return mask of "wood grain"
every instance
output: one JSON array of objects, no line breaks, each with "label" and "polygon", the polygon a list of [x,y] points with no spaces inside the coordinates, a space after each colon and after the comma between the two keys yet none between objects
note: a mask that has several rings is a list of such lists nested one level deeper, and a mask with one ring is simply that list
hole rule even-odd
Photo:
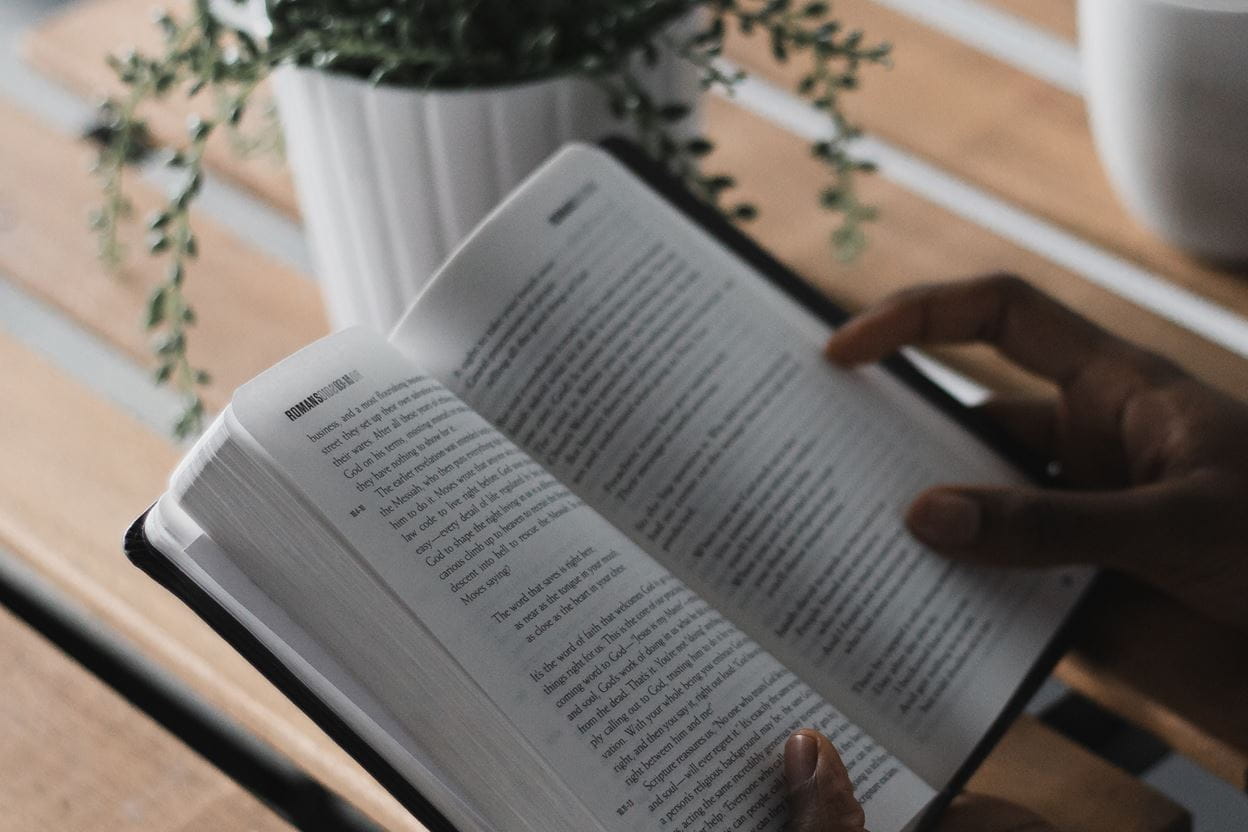
[{"label": "wood grain", "polygon": [[15,830],[55,829],[64,832],[194,832],[198,830],[238,829],[253,832],[288,832],[291,828],[252,796],[6,610],[0,606],[0,679],[4,679],[4,695],[0,699],[0,806],[4,807],[3,828]]},{"label": "wood grain", "polygon": [[[1081,625],[1076,649],[1060,664],[1057,675],[1067,684],[1090,695],[1108,709],[1150,731],[1240,790],[1248,793],[1248,711],[1242,706],[1248,689],[1248,636],[1194,613],[1155,588],[1144,586],[1122,576],[1104,580],[1091,600],[1092,612]],[[1138,689],[1144,684],[1149,696],[1141,698]]]},{"label": "wood grain", "polygon": [[[1248,276],[1201,263],[1160,240],[1129,217],[1112,192],[1096,156],[1081,99],[985,55],[951,37],[868,0],[838,0],[835,13],[849,25],[866,30],[870,39],[893,42],[895,65],[890,71],[874,67],[866,72],[861,89],[846,98],[852,116],[869,131],[1020,207],[1244,315],[1248,315]],[[764,76],[791,87],[804,72],[801,60],[777,68],[763,39],[733,36],[727,55]]]},{"label": "wood grain", "polygon": [[[1112,767],[1030,717],[1021,717],[994,750],[994,758],[1005,764],[994,767],[982,766],[968,785],[968,791],[999,797],[1030,809],[1063,832],[1078,830],[1185,832],[1191,828],[1191,817],[1160,795],[1141,795],[1138,791],[1139,781],[1122,771]],[[1045,745],[1044,757],[1035,754],[1039,742]]]},{"label": "wood grain", "polygon": [[[0,399],[13,405],[0,410],[0,457],[6,460],[5,476],[0,477],[0,542],[59,587],[218,707],[312,774],[392,830],[421,828],[316,727],[180,603],[123,560],[119,535],[137,510],[156,495],[176,453],[172,448],[8,339],[0,335]],[[989,794],[1028,775],[1029,769],[1051,759],[1078,784],[1088,804],[1069,806],[1051,816],[1072,832],[1101,829],[1165,831],[1185,828],[1186,812],[1142,783],[1129,779],[1098,758],[1070,747],[1053,732],[1025,721],[1010,731],[1005,754],[989,756],[977,787]],[[1018,797],[1036,811],[1058,810],[1063,803],[1062,796],[1037,790]]]},{"label": "wood grain", "polygon": [[1077,9],[1076,0],[981,0],[989,5],[996,6],[1067,40],[1073,43],[1077,40]]}]

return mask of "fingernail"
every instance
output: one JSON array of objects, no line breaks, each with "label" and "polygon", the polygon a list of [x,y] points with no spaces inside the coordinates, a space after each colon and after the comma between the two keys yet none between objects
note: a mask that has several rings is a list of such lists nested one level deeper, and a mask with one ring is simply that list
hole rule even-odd
[{"label": "fingernail", "polygon": [[784,763],[785,777],[790,788],[800,785],[814,776],[816,770],[818,758],[818,740],[807,734],[799,733],[790,737],[786,744],[784,754]]},{"label": "fingernail", "polygon": [[979,504],[972,499],[955,493],[939,492],[925,497],[917,503],[907,519],[911,530],[921,541],[936,548],[959,548],[972,544],[979,534],[981,522],[981,510]]}]

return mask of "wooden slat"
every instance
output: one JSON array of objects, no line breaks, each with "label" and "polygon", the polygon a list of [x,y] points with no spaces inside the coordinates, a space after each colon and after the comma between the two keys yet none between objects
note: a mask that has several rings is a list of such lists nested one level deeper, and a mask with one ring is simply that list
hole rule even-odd
[{"label": "wooden slat", "polygon": [[[866,129],[1023,208],[1244,315],[1248,315],[1248,282],[1239,274],[1200,263],[1167,244],[1131,219],[1113,194],[1097,158],[1081,99],[978,52],[969,46],[869,0],[837,0],[835,13],[849,25],[865,29],[870,38],[894,43],[895,66],[890,70],[868,69],[861,88],[847,99],[849,111]],[[760,74],[792,87],[804,71],[800,60],[777,68],[763,39],[733,37],[727,54]]]},{"label": "wooden slat", "polygon": [[982,0],[990,5],[997,6],[1071,42],[1077,41],[1077,13],[1076,0]]},{"label": "wooden slat", "polygon": [[421,829],[390,796],[277,690],[178,600],[128,563],[121,551],[121,535],[137,513],[161,492],[179,453],[165,438],[154,435],[6,337],[0,337],[0,458],[5,461],[0,478],[0,543],[147,656],[182,680],[205,699],[386,826],[396,830]]},{"label": "wooden slat", "polygon": [[198,830],[238,829],[253,832],[288,832],[291,828],[252,796],[0,606],[0,679],[5,679],[0,704],[0,798],[6,829],[90,832],[194,832]]},{"label": "wooden slat", "polygon": [[[1248,792],[1248,709],[1242,707],[1248,687],[1248,636],[1193,613],[1159,591],[1122,578],[1104,581],[1091,603],[1093,611],[1081,627],[1077,649],[1060,664],[1057,675],[1068,685],[1091,696],[1103,706],[1159,736],[1242,791]],[[1139,696],[1140,687],[1148,691],[1148,697]]]},{"label": "wooden slat", "polygon": [[[1076,830],[1185,832],[1191,828],[1191,817],[1163,796],[1139,794],[1139,781],[1122,771],[1106,765],[1103,761],[1029,717],[1021,717],[994,750],[994,758],[1004,764],[993,767],[983,766],[968,783],[968,790],[1002,798],[1031,809],[1063,832]],[[1045,747],[1043,757],[1035,754],[1041,741]]]},{"label": "wooden slat", "polygon": [[[125,562],[119,551],[118,535],[133,512],[155,493],[174,452],[163,442],[0,335],[0,398],[14,406],[0,410],[0,453],[11,475],[0,477],[0,541],[206,697],[390,828],[420,828],[298,712],[182,605]],[[983,764],[976,789],[1006,797],[1047,815],[1072,832],[1104,829],[1177,832],[1188,828],[1185,810],[1094,756],[1074,748],[1049,730],[1024,719],[1009,732],[1001,750]],[[1022,792],[1015,786],[1046,761],[1058,761],[1062,772],[1054,785]],[[1079,801],[1052,790],[1077,783]]]}]

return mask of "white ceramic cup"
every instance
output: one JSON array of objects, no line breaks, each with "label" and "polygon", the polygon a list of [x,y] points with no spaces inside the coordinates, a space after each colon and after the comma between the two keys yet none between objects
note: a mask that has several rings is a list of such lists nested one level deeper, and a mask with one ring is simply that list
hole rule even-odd
[{"label": "white ceramic cup", "polygon": [[1120,198],[1142,223],[1172,243],[1198,256],[1220,261],[1248,262],[1248,0],[1079,0],[1079,31],[1086,100],[1098,153]]}]

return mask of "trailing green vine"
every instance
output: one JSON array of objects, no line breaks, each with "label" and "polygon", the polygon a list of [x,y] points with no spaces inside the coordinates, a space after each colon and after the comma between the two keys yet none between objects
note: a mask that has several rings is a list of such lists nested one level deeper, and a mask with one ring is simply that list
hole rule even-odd
[{"label": "trailing green vine", "polygon": [[204,145],[219,128],[230,130],[236,151],[248,152],[274,145],[270,137],[243,137],[237,130],[258,86],[278,65],[291,64],[358,76],[374,83],[429,88],[462,88],[528,81],[573,72],[591,78],[605,94],[613,113],[628,125],[645,151],[734,219],[746,222],[757,214],[748,202],[724,203],[736,180],[724,173],[704,170],[703,160],[715,147],[690,124],[694,102],[655,99],[644,79],[667,52],[699,68],[702,89],[719,88],[730,95],[745,73],[725,66],[720,57],[730,28],[767,36],[775,61],[809,58],[809,67],[795,91],[830,118],[829,135],[811,148],[828,169],[829,181],[819,197],[823,207],[840,216],[829,239],[838,258],[852,259],[865,243],[863,224],[874,217],[874,209],[860,200],[854,180],[871,165],[852,156],[847,148],[859,132],[842,114],[841,95],[857,86],[862,65],[888,62],[888,45],[866,43],[861,32],[843,30],[823,0],[484,0],[266,0],[271,30],[263,41],[214,17],[207,0],[195,0],[183,20],[162,12],[155,20],[165,36],[162,52],[153,57],[135,53],[109,59],[126,90],[102,105],[106,136],[96,165],[104,200],[91,217],[103,262],[116,269],[125,261],[118,228],[134,214],[123,184],[123,171],[148,142],[142,105],[174,94],[194,97],[208,89],[216,105],[213,117],[191,119],[183,146],[170,153],[166,163],[182,173],[181,183],[148,221],[150,253],[167,259],[166,277],[150,294],[144,322],[154,339],[157,383],[170,385],[186,397],[186,409],[173,429],[180,438],[200,431],[207,411],[198,389],[210,379],[188,359],[188,330],[196,321],[182,288],[198,247],[189,211],[203,184]]}]

